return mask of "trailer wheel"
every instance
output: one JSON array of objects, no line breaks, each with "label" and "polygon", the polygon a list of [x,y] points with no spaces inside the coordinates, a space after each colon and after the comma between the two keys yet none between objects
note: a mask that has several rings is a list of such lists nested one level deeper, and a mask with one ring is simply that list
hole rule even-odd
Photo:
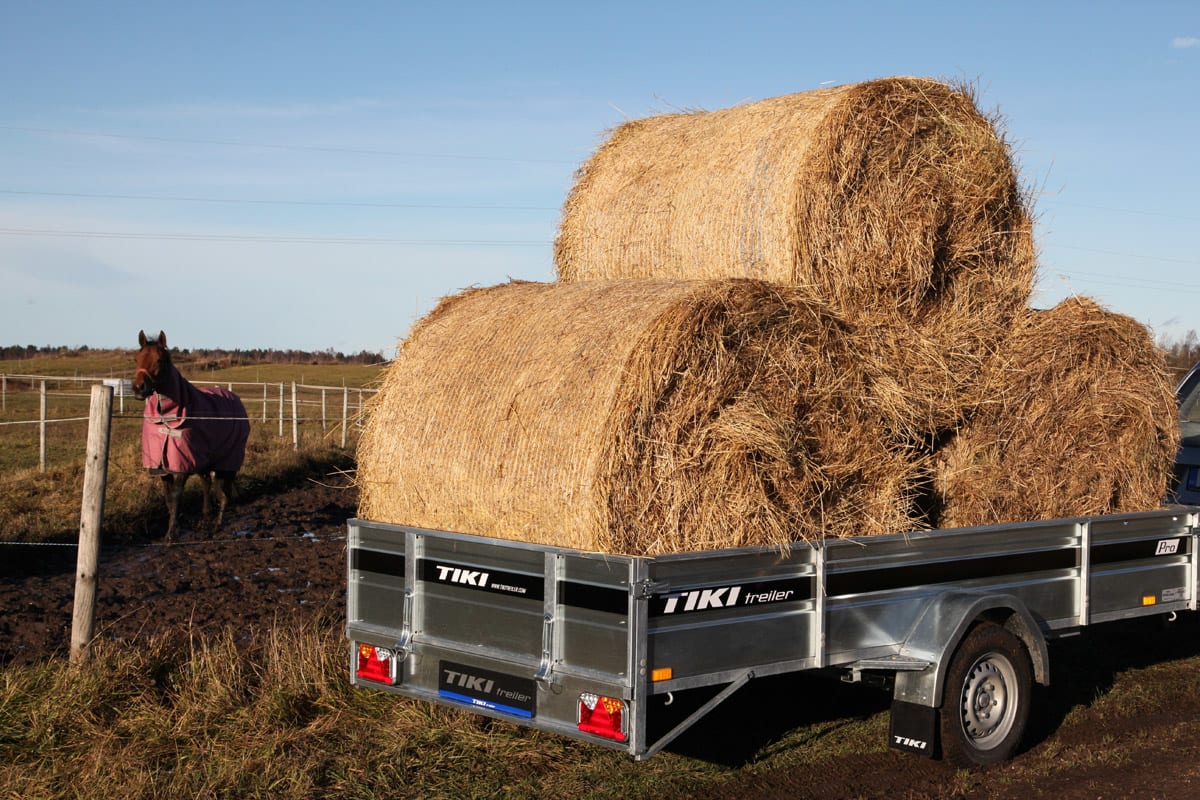
[{"label": "trailer wheel", "polygon": [[998,763],[1011,757],[1021,742],[1030,713],[1032,698],[1032,670],[1029,656],[1024,644],[1016,635],[994,623],[987,622],[974,627],[960,644],[949,664],[940,714],[940,732],[943,758],[957,765],[966,767]]}]

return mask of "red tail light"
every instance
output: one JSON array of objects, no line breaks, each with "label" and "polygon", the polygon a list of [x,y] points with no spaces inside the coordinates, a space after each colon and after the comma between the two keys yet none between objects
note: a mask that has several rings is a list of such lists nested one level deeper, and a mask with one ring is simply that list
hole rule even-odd
[{"label": "red tail light", "polygon": [[628,737],[625,724],[627,713],[627,706],[623,700],[589,693],[580,694],[578,710],[578,730],[618,741],[626,741]]},{"label": "red tail light", "polygon": [[395,653],[389,649],[362,643],[358,645],[355,677],[387,685],[394,685],[396,681],[396,661]]}]

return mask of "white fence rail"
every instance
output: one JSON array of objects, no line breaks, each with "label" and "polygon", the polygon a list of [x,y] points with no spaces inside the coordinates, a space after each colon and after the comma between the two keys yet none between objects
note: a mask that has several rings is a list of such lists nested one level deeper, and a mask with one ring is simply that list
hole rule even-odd
[{"label": "white fence rail", "polygon": [[[197,386],[220,386],[240,395],[251,423],[277,423],[278,436],[282,438],[290,433],[294,448],[299,449],[302,426],[320,424],[323,436],[338,435],[341,448],[347,448],[352,433],[361,425],[365,403],[376,390],[368,388],[306,384],[301,382],[216,382],[199,380],[191,382]],[[113,389],[114,405],[113,418],[141,420],[144,405],[132,395],[131,381],[93,376],[64,376],[4,374],[0,376],[0,438],[19,427],[38,426],[39,469],[44,472],[47,467],[47,429],[49,425],[87,421],[90,386],[101,384]],[[19,401],[22,410],[28,409],[29,418],[8,419],[10,407]],[[36,413],[27,397],[36,392],[38,399]],[[62,409],[79,404],[80,414],[76,416]],[[48,409],[50,400],[56,400],[56,416],[51,417]],[[14,408],[14,414],[22,413]]]}]

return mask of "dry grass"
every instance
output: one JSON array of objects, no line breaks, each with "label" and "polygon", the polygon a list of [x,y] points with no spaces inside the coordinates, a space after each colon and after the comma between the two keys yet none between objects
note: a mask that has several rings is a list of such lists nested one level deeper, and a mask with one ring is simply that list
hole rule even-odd
[{"label": "dry grass", "polygon": [[[1144,625],[1121,634],[1090,634],[1061,643],[1053,652],[1056,675],[1067,678],[1038,708],[1032,749],[1010,764],[970,773],[887,751],[887,694],[815,679],[758,679],[701,723],[682,752],[664,752],[641,764],[618,752],[415,701],[350,688],[346,679],[346,643],[333,619],[267,629],[231,631],[209,642],[185,632],[133,647],[102,641],[82,669],[60,662],[0,670],[0,797],[147,800],[170,797],[296,799],[404,797],[465,798],[770,796],[892,796],[901,785],[907,797],[945,797],[948,784],[964,797],[1125,796],[1155,777],[1184,776],[1195,745],[1197,655],[1193,630],[1149,631]],[[1146,765],[1137,776],[1110,768],[1114,765]]]},{"label": "dry grass", "polygon": [[1160,506],[1179,440],[1173,385],[1163,354],[1144,327],[1129,317],[1109,312],[1085,298],[1069,298],[1050,310],[1023,313],[1012,335],[981,377],[980,393],[987,401],[939,456],[938,487],[943,507],[939,523],[944,527],[1146,510]]},{"label": "dry grass", "polygon": [[612,552],[642,554],[761,544],[783,545],[799,539],[893,531],[912,527],[910,485],[916,471],[911,453],[892,436],[903,425],[878,418],[882,404],[869,401],[873,364],[856,353],[854,330],[799,290],[757,281],[626,281],[505,285],[452,297],[425,319],[405,342],[373,405],[358,451],[360,515],[371,519]]},{"label": "dry grass", "polygon": [[666,755],[655,768],[639,769],[627,756],[499,723],[482,728],[464,713],[350,688],[346,675],[346,647],[338,621],[328,619],[256,631],[230,631],[212,641],[187,634],[160,638],[134,648],[100,641],[89,663],[76,669],[63,662],[0,671],[0,797],[110,799],[266,797],[276,800],[326,798],[421,797],[425,798],[577,796],[591,785],[601,790],[593,796],[629,797],[631,781],[648,789],[686,785],[711,768]]}]

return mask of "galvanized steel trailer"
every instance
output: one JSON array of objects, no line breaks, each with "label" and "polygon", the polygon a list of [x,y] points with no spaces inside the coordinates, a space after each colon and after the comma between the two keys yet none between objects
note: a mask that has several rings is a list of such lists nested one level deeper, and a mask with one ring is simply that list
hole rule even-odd
[{"label": "galvanized steel trailer", "polygon": [[[1199,507],[1183,507],[1142,513],[798,543],[786,554],[775,548],[745,548],[643,557],[613,555],[357,520],[349,521],[347,635],[351,642],[351,678],[354,684],[451,705],[626,751],[637,759],[648,758],[755,677],[808,670],[836,671],[844,680],[877,682],[892,689],[891,747],[972,765],[1005,760],[1019,745],[1032,703],[1033,683],[1048,684],[1048,639],[1076,633],[1088,625],[1197,608]],[[681,718],[672,704],[678,695],[706,697]]]}]

